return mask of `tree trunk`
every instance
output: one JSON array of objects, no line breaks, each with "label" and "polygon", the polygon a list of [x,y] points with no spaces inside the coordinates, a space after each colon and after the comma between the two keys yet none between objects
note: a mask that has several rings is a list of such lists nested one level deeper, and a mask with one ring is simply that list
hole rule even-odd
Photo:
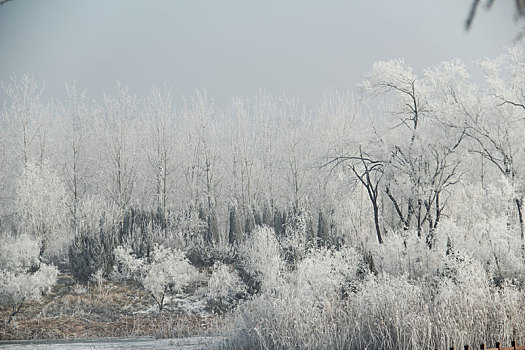
[{"label": "tree trunk", "polygon": [[10,323],[12,319],[20,310],[23,303],[25,299],[25,297],[23,297],[21,301],[18,305],[19,306],[13,306],[13,311],[9,316],[7,323],[8,324]]},{"label": "tree trunk", "polygon": [[159,308],[159,312],[160,314],[163,310],[164,304],[164,298],[165,294],[163,294],[160,300],[157,301],[157,303]]},{"label": "tree trunk", "polygon": [[524,238],[524,225],[522,212],[523,198],[519,197],[521,198],[515,198],[515,202],[517,207],[518,215],[520,230],[521,239],[523,240]]},{"label": "tree trunk", "polygon": [[375,227],[378,240],[379,244],[382,244],[383,242],[380,226],[379,221],[379,209],[377,205],[377,203],[373,203],[374,219]]}]

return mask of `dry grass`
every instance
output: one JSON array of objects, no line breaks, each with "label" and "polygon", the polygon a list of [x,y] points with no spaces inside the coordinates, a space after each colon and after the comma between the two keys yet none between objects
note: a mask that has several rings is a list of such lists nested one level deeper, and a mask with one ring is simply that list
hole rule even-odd
[{"label": "dry grass", "polygon": [[154,303],[148,293],[132,282],[105,282],[101,286],[91,285],[85,286],[60,284],[54,287],[52,291],[38,302],[28,303],[21,307],[21,311],[8,325],[6,322],[11,308],[0,307],[0,340],[47,339],[115,337],[140,336],[175,337],[209,335],[212,328],[216,327],[217,320],[212,317],[206,317],[170,312],[159,314],[155,312],[144,313],[145,310],[154,310]]}]

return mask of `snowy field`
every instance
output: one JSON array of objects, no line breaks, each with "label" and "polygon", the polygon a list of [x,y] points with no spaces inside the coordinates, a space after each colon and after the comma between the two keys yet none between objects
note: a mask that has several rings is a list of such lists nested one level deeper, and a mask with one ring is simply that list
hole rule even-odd
[{"label": "snowy field", "polygon": [[34,342],[20,342],[5,344],[0,344],[0,348],[5,349],[71,349],[76,350],[99,349],[109,350],[114,349],[153,349],[162,350],[166,349],[187,350],[192,350],[209,349],[212,345],[216,344],[221,340],[218,338],[193,337],[191,338],[169,339],[135,338],[101,339],[93,340],[84,340],[78,341],[72,340],[53,342],[44,341]]}]

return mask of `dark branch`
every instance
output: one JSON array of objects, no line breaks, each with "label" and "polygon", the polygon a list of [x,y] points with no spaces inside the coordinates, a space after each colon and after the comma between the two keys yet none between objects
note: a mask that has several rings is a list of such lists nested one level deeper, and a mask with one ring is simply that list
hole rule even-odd
[{"label": "dark branch", "polygon": [[469,30],[471,26],[476,13],[477,8],[479,4],[480,0],[474,0],[471,7],[468,18],[467,19],[465,25],[467,30]]}]

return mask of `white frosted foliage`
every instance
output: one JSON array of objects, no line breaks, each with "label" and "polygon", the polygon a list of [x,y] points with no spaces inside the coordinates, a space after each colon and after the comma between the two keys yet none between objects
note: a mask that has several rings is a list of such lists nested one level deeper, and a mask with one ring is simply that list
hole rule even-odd
[{"label": "white frosted foliage", "polygon": [[159,307],[160,312],[164,306],[165,297],[168,292],[182,292],[184,288],[195,278],[198,273],[196,269],[190,264],[186,257],[184,252],[159,245],[155,245],[149,258],[137,258],[132,254],[131,249],[122,247],[116,247],[115,252],[116,260],[121,263],[127,275],[138,281],[148,291],[149,291]]},{"label": "white frosted foliage", "polygon": [[58,272],[57,268],[40,262],[39,257],[39,242],[27,235],[23,235],[18,237],[10,237],[6,236],[2,237],[3,243],[0,247],[0,304],[11,306],[12,312],[8,321],[19,312],[24,302],[34,300],[40,300],[43,294],[49,291],[51,287],[55,284]]}]

